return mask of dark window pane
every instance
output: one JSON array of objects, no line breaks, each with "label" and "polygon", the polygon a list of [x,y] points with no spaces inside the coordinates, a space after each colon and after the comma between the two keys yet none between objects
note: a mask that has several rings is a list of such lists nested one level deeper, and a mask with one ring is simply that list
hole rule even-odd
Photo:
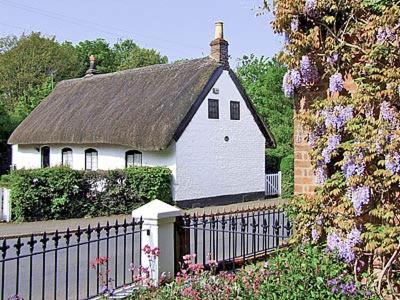
[{"label": "dark window pane", "polygon": [[50,148],[47,146],[41,148],[41,164],[42,168],[49,167],[50,165]]},{"label": "dark window pane", "polygon": [[211,119],[219,119],[219,101],[215,99],[208,99],[208,117]]},{"label": "dark window pane", "polygon": [[62,164],[63,166],[67,166],[72,167],[73,165],[72,149],[68,148],[63,148],[62,151]]},{"label": "dark window pane", "polygon": [[240,120],[240,102],[235,101],[231,101],[230,104],[230,114],[231,120]]},{"label": "dark window pane", "polygon": [[140,151],[132,150],[131,150],[126,152],[126,164],[125,162],[126,167],[138,166],[142,166],[142,154]]},{"label": "dark window pane", "polygon": [[89,149],[85,150],[85,169],[88,170],[93,170],[93,171],[98,169],[98,153],[96,150],[92,149]]}]

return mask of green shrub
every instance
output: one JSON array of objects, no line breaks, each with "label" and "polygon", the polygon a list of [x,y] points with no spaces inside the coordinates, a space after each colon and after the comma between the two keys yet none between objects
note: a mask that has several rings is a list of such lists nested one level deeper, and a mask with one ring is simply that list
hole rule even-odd
[{"label": "green shrub", "polygon": [[151,200],[158,199],[168,203],[172,203],[171,184],[171,170],[167,168],[161,167],[134,167],[132,168],[128,168],[124,170],[126,176],[127,184],[133,192],[146,202]]},{"label": "green shrub", "polygon": [[67,168],[58,167],[56,168],[49,168],[29,170],[22,170],[14,171],[9,175],[10,182],[11,198],[13,219],[17,221],[30,221],[76,217],[83,217],[85,213],[80,204],[84,201],[85,192],[81,172]]},{"label": "green shrub", "polygon": [[234,273],[221,272],[215,275],[215,269],[211,268],[211,271],[203,271],[202,266],[189,262],[183,265],[183,269],[172,282],[167,283],[158,288],[154,287],[139,289],[134,291],[130,299],[156,299],[160,300],[175,299],[252,299],[307,300],[362,299],[378,299],[366,287],[354,282],[353,276],[349,275],[346,264],[337,261],[332,255],[326,253],[322,248],[307,245],[291,249],[287,248],[281,250],[275,254],[264,264],[251,265]]},{"label": "green shrub", "polygon": [[293,249],[281,251],[268,262],[268,272],[273,276],[267,276],[261,286],[260,293],[269,299],[365,299],[370,294],[365,286],[362,287],[358,284],[354,282],[354,277],[348,273],[348,267],[345,263],[337,261],[333,255],[326,253],[324,249],[313,246],[300,246]]},{"label": "green shrub", "polygon": [[13,219],[17,221],[30,221],[75,218],[87,216],[98,216],[116,214],[128,214],[135,208],[149,201],[157,198],[166,202],[172,203],[170,182],[171,178],[171,172],[168,168],[160,167],[153,168],[149,167],[137,167],[120,170],[102,171],[94,172],[73,170],[65,167],[12,171],[10,175],[1,177],[11,190],[11,198]]},{"label": "green shrub", "polygon": [[5,174],[0,176],[0,188],[8,188],[10,184],[10,175],[7,175]]},{"label": "green shrub", "polygon": [[294,185],[294,158],[293,154],[287,156],[282,159],[280,165],[280,169],[282,173],[282,197],[285,198],[291,197],[293,195]]}]

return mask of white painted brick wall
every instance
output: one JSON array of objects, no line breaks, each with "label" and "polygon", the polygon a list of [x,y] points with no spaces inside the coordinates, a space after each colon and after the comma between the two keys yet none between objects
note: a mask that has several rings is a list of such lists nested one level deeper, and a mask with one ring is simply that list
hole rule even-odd
[{"label": "white painted brick wall", "polygon": [[[85,157],[84,153],[86,149],[91,148],[98,150],[98,168],[102,170],[121,169],[125,167],[125,152],[129,150],[136,150],[127,147],[110,145],[77,145],[73,146],[69,145],[48,145],[50,148],[50,166],[61,166],[62,158],[61,150],[66,147],[73,149],[73,169],[83,170],[85,167]],[[13,145],[13,164],[15,164],[18,169],[25,168],[40,168],[41,164],[41,159],[40,152],[31,145]],[[142,151],[142,163],[146,166],[168,166],[175,172],[175,144],[174,144],[164,151]]]},{"label": "white painted brick wall", "polygon": [[[73,164],[72,168],[79,170],[83,170],[85,167],[85,149],[92,148],[96,149],[98,152],[98,168],[102,170],[120,169],[125,168],[125,152],[129,150],[136,150],[127,147],[110,145],[49,145],[50,149],[50,166],[60,166],[62,162],[61,150],[66,147],[73,149]],[[41,166],[41,158],[40,151],[37,151],[36,147],[31,145],[12,145],[13,153],[12,160],[18,169],[25,168],[25,169],[40,168]],[[175,159],[175,142],[167,150],[161,151],[142,151],[142,162],[144,166],[165,166],[170,168],[175,179],[176,166]],[[174,189],[174,181],[173,179],[173,191]]]},{"label": "white painted brick wall", "polygon": [[[265,166],[265,139],[258,127],[234,83],[226,70],[225,70],[214,86],[220,89],[217,95],[210,92],[178,141],[176,147],[177,160],[176,187],[176,201],[207,197],[265,191]],[[208,119],[208,98],[219,99],[219,119]],[[240,120],[230,120],[230,101],[240,101]],[[225,136],[229,136],[229,142],[224,141]]]}]

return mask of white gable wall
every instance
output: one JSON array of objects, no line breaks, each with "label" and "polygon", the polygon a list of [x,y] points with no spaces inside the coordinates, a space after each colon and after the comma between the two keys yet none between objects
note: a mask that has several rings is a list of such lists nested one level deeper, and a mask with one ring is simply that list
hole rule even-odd
[{"label": "white gable wall", "polygon": [[[264,176],[265,170],[265,138],[259,128],[227,71],[224,71],[213,87],[219,88],[219,94],[213,94],[212,90],[204,100],[197,112],[179,139],[176,144],[176,164],[177,170],[176,177],[175,201],[255,192],[261,192],[265,190]],[[208,119],[208,98],[219,100],[219,119]],[[230,101],[240,101],[240,120],[230,120]],[[230,137],[228,142],[224,141],[225,136]]]}]

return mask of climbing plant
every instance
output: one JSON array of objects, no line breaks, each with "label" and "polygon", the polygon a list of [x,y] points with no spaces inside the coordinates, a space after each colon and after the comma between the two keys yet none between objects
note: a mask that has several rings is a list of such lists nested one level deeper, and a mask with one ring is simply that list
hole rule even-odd
[{"label": "climbing plant", "polygon": [[326,242],[328,251],[332,251],[353,267],[356,279],[360,270],[368,268],[376,277],[376,288],[383,295],[400,295],[399,269],[400,235],[400,118],[400,0],[276,0],[274,6],[273,28],[278,33],[284,34],[286,38],[285,49],[278,59],[289,67],[284,77],[283,86],[284,93],[296,101],[299,120],[307,133],[318,187],[315,197],[296,201],[293,207],[298,227],[298,240],[308,237],[315,243]]}]

